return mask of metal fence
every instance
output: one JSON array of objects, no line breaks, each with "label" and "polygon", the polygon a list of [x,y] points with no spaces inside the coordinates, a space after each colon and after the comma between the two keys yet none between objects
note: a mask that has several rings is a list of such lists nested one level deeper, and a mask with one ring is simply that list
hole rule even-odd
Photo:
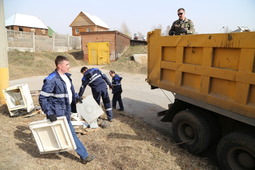
[{"label": "metal fence", "polygon": [[22,51],[28,51],[32,52],[39,51],[45,51],[64,52],[70,50],[76,50],[74,49],[80,50],[81,48],[81,37],[79,36],[71,36],[67,35],[55,34],[51,37],[39,35],[35,35],[34,33],[19,31],[11,30],[7,30],[8,51],[9,50],[11,50],[16,49]]}]

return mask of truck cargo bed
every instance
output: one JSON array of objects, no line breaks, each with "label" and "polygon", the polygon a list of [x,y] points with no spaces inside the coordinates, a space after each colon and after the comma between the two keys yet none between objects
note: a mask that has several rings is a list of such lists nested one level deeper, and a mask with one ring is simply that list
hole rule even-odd
[{"label": "truck cargo bed", "polygon": [[255,32],[232,33],[216,34],[205,34],[174,36],[161,36],[161,30],[156,30],[148,33],[148,73],[147,80],[150,85],[174,92],[180,95],[198,102],[200,101],[207,104],[250,119],[255,119]]}]

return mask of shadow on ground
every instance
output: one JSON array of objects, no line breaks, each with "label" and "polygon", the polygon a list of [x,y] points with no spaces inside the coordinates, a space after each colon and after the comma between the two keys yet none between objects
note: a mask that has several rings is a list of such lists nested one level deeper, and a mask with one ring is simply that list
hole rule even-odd
[{"label": "shadow on ground", "polygon": [[83,51],[76,50],[78,51],[74,51],[68,52],[68,53],[73,56],[76,60],[83,60],[84,59],[84,55]]},{"label": "shadow on ground", "polygon": [[166,108],[164,108],[156,104],[152,103],[148,103],[132,99],[128,98],[123,98],[123,102],[127,108],[126,111],[128,114],[134,116],[138,118],[151,127],[160,133],[164,135],[170,137],[168,136],[172,137],[171,124],[170,122],[161,122],[162,117],[158,117],[157,114],[159,112],[166,110]]},{"label": "shadow on ground", "polygon": [[8,110],[8,108],[6,104],[4,104],[0,106],[0,113],[1,113],[5,116],[10,116],[10,114]]},{"label": "shadow on ground", "polygon": [[[166,109],[158,105],[139,101],[127,98],[123,98],[123,102],[126,105],[134,106],[131,112],[125,111],[126,112],[115,111],[115,119],[117,119],[124,123],[128,124],[132,129],[135,133],[135,135],[123,134],[117,133],[113,133],[109,134],[108,138],[113,138],[133,140],[143,140],[149,141],[152,145],[160,148],[166,153],[170,151],[172,156],[175,156],[177,163],[181,166],[183,165],[182,159],[183,153],[189,154],[187,151],[181,148],[176,144],[172,138],[171,131],[170,126],[166,128],[166,124],[160,121],[161,117],[157,117],[157,113]],[[212,165],[217,166],[217,164],[215,161],[215,156],[213,152],[214,146],[205,153],[199,156],[208,160]],[[156,138],[151,138],[149,133],[151,132],[151,127],[163,135],[163,137],[154,136]],[[144,128],[148,130],[148,134],[142,134],[140,128],[142,122]],[[180,167],[185,170],[188,167]],[[137,121],[137,117],[138,117],[140,121]],[[165,132],[169,129],[169,133]],[[153,122],[155,123],[149,123],[149,121]],[[155,125],[156,122],[159,125]],[[177,151],[175,152],[169,150],[171,150]],[[130,118],[132,119],[127,119],[127,117]]]}]

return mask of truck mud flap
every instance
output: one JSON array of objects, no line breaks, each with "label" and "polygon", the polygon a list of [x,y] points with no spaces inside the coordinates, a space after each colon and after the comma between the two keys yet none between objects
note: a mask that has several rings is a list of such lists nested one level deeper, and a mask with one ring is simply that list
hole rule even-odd
[{"label": "truck mud flap", "polygon": [[177,99],[175,99],[175,101],[173,104],[169,104],[169,109],[158,113],[158,117],[159,115],[164,116],[161,120],[163,122],[172,122],[172,120],[176,113],[177,113],[182,110],[185,110],[191,107],[191,105],[181,100]]}]

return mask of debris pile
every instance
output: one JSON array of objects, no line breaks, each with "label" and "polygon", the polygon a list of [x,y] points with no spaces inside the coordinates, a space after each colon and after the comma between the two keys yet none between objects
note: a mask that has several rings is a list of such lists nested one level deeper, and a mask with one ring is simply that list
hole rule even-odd
[{"label": "debris pile", "polygon": [[[55,153],[70,150],[75,150],[76,148],[75,144],[73,140],[69,126],[65,116],[61,117],[58,117],[56,122],[52,122],[46,119],[37,121],[31,122],[30,121],[28,125],[34,137],[36,143],[41,154],[48,153]],[[76,103],[77,111],[79,113],[71,113],[71,122],[77,134],[85,135],[90,132],[95,132],[99,127],[106,128],[110,126],[103,117],[104,112],[102,108],[97,104],[91,94],[83,99],[81,103]],[[9,113],[11,117],[18,116],[25,118],[29,118],[34,116],[38,114],[44,114],[40,106],[35,106],[33,102],[32,96],[39,96],[40,91],[35,91],[31,92],[29,89],[28,84],[22,84],[3,89],[3,91]]]}]

